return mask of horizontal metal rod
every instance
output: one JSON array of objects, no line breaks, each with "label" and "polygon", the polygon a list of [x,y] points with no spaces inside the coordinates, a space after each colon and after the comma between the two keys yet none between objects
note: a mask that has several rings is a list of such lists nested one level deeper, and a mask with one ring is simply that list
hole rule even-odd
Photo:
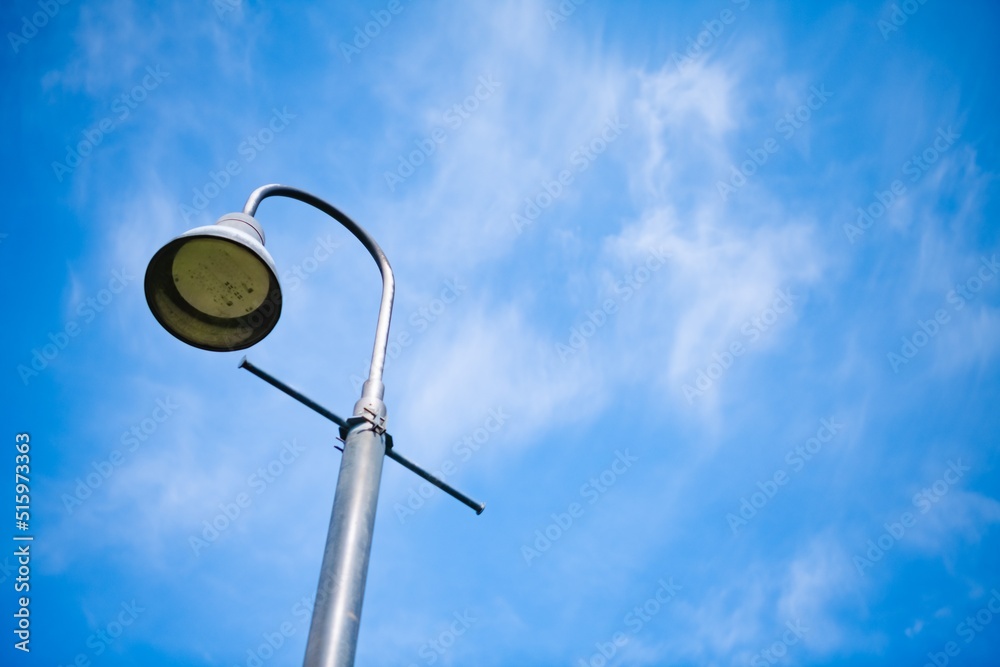
[{"label": "horizontal metal rod", "polygon": [[285,393],[299,401],[308,407],[342,427],[346,425],[346,421],[291,387],[255,366],[244,356],[240,363],[239,367],[244,368],[253,374]]},{"label": "horizontal metal rod", "polygon": [[[472,499],[437,477],[426,471],[396,452],[392,444],[392,435],[386,434],[387,444],[386,455],[451,496],[475,511],[478,516],[485,510],[485,504]],[[239,365],[253,374],[342,427],[346,426],[346,421],[296,390],[257,367],[243,357]]]},{"label": "horizontal metal rod", "polygon": [[480,502],[475,501],[453,487],[408,460],[399,454],[394,449],[390,448],[386,450],[386,455],[424,479],[439,488],[475,511],[477,515],[481,514],[485,508],[485,504]]}]

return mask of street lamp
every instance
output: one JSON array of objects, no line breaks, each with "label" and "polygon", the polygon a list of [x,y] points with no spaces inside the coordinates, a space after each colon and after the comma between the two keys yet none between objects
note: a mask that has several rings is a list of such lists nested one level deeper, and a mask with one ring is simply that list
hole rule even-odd
[{"label": "street lamp", "polygon": [[338,424],[344,447],[304,663],[308,667],[350,666],[354,663],[383,459],[387,455],[480,513],[484,507],[398,454],[393,448],[392,437],[386,431],[383,374],[394,290],[393,274],[385,254],[367,232],[342,212],[309,192],[274,184],[260,187],[250,194],[242,213],[225,214],[214,225],[195,228],[169,242],[152,257],[145,276],[145,298],[155,318],[171,334],[192,346],[213,351],[242,350],[260,341],[274,328],[280,316],[282,299],[275,263],[264,246],[264,231],[254,215],[263,199],[280,195],[309,204],[332,217],[353,233],[373,257],[382,275],[382,292],[369,375],[350,419],[342,419],[243,359],[240,365]]}]

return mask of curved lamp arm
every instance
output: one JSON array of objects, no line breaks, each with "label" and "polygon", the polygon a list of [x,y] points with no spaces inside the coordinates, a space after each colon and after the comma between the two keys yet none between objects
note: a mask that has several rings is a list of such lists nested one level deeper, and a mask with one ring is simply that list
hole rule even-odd
[{"label": "curved lamp arm", "polygon": [[259,187],[249,195],[243,210],[245,214],[253,216],[262,200],[274,196],[282,196],[300,201],[322,211],[339,222],[353,234],[367,249],[377,264],[382,278],[382,293],[376,328],[376,333],[368,379],[363,385],[362,396],[382,399],[384,395],[383,375],[394,294],[394,276],[386,255],[372,237],[360,226],[344,213],[322,199],[302,190],[278,184],[270,184]]}]

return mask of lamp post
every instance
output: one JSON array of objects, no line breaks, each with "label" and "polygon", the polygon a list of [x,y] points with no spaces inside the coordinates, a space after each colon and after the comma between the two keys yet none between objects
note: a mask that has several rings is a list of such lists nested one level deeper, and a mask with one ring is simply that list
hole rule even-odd
[{"label": "lamp post", "polygon": [[386,433],[383,375],[394,291],[393,273],[385,254],[367,232],[342,212],[311,193],[281,185],[265,185],[251,193],[242,212],[223,215],[214,225],[195,228],[170,241],[151,258],[145,277],[145,292],[148,305],[158,322],[175,337],[195,347],[215,351],[242,350],[262,340],[275,326],[281,313],[281,292],[274,261],[264,246],[264,231],[254,216],[262,200],[276,195],[291,198],[313,206],[341,223],[361,242],[375,260],[382,277],[382,292],[369,374],[350,419],[344,421],[244,360],[241,365],[340,425],[344,446],[304,662],[307,667],[350,666],[354,661],[384,455],[388,455],[479,512],[485,508],[392,451],[392,437]]}]

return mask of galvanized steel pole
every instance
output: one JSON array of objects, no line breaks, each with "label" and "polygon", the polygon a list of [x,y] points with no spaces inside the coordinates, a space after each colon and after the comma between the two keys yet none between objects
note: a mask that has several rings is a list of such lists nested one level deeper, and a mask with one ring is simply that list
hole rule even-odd
[{"label": "galvanized steel pole", "polygon": [[353,425],[348,432],[339,474],[304,662],[305,667],[348,667],[354,665],[359,627],[385,449],[384,436],[375,432],[371,424],[363,421]]},{"label": "galvanized steel pole", "polygon": [[335,207],[310,193],[286,186],[273,184],[263,186],[252,192],[244,207],[244,213],[253,216],[262,199],[273,196],[284,196],[304,202],[330,215],[359,239],[375,260],[382,276],[383,286],[369,376],[363,386],[361,399],[355,405],[354,416],[343,429],[345,442],[304,661],[305,667],[351,667],[354,663],[382,469],[385,453],[385,428],[386,410],[383,402],[384,388],[382,380],[394,292],[394,280],[391,268],[383,251],[367,232]]}]

